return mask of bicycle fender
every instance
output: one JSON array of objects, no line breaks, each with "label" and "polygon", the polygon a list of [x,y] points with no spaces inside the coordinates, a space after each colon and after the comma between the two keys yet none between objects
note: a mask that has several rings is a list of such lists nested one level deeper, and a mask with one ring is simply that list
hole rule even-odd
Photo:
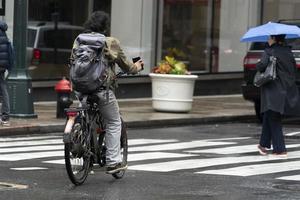
[{"label": "bicycle fender", "polygon": [[64,133],[71,133],[73,125],[74,125],[75,120],[75,116],[72,116],[71,118],[70,116],[65,127]]}]

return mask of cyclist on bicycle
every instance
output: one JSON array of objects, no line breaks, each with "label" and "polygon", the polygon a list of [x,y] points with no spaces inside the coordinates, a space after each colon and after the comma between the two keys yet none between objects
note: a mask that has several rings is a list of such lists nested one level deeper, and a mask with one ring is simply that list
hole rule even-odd
[{"label": "cyclist on bicycle", "polygon": [[[127,169],[127,164],[123,164],[122,161],[120,149],[121,125],[121,120],[120,116],[118,103],[115,96],[113,91],[116,86],[116,78],[115,63],[125,72],[135,74],[142,70],[144,64],[142,60],[133,63],[127,59],[121,47],[120,48],[120,43],[116,38],[110,37],[106,37],[105,41],[106,45],[104,52],[105,57],[108,61],[108,65],[109,67],[106,74],[109,80],[105,82],[107,85],[103,85],[99,91],[97,91],[97,95],[99,98],[98,104],[100,108],[101,115],[103,116],[106,127],[106,133],[105,138],[107,150],[106,151],[106,173],[111,174]],[[109,17],[107,13],[100,11],[95,11],[88,20],[84,23],[85,33],[94,32],[99,33],[107,36],[108,32],[109,24]],[[76,48],[76,43],[74,43],[74,48]],[[107,92],[107,87],[109,89]]]}]

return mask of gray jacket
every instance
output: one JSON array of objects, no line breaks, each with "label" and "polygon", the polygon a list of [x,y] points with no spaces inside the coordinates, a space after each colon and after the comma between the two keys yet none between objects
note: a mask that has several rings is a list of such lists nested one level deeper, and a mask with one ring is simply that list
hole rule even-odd
[{"label": "gray jacket", "polygon": [[265,49],[261,59],[256,66],[257,70],[261,71],[261,72],[265,70],[267,66],[269,61],[269,57],[272,55],[277,58],[277,63],[276,67],[277,71],[277,79],[266,84],[261,87],[261,113],[268,111],[266,110],[271,110],[282,114],[289,115],[300,115],[300,111],[299,92],[297,87],[295,83],[296,77],[296,63],[292,52],[290,47],[277,44],[273,44],[273,45]]}]

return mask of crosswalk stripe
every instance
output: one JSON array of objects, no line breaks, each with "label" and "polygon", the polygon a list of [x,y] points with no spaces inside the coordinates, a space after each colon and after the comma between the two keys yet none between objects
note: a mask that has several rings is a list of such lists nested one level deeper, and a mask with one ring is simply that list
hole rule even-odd
[{"label": "crosswalk stripe", "polygon": [[[241,145],[235,146],[239,140],[249,139],[249,137],[234,137],[230,138],[222,138],[199,140],[185,142],[181,142],[176,139],[151,139],[141,138],[128,140],[129,148],[128,162],[130,170],[134,170],[160,172],[167,172],[188,169],[200,169],[194,173],[201,174],[228,175],[237,176],[249,176],[276,173],[289,171],[300,170],[300,161],[290,161],[290,159],[296,159],[300,158],[300,151],[290,151],[290,149],[300,147],[300,144],[295,144],[287,145],[289,152],[288,157],[284,159],[272,156],[249,155],[245,155],[210,158],[203,158],[196,154],[207,153],[211,153],[224,155],[256,152],[257,148],[255,144],[249,145]],[[65,164],[63,157],[64,156],[62,136],[32,136],[34,137],[0,138],[0,161],[15,161],[44,158],[49,158],[42,163]],[[233,165],[237,164],[241,165],[237,167],[232,166],[228,166],[228,168],[207,170],[201,171],[202,168],[225,165]],[[293,180],[300,181],[300,175],[284,176],[276,178],[280,180]],[[10,168],[13,170],[38,170],[40,167],[21,167],[19,168]],[[145,161],[151,160],[155,162],[146,162],[130,166],[135,162]],[[172,153],[177,150],[183,150],[180,152]],[[51,157],[58,157],[51,161]],[[169,161],[158,159],[169,159]]]},{"label": "crosswalk stripe", "polygon": [[[191,157],[196,156],[197,155],[185,154],[174,153],[156,152],[151,152],[149,153],[142,153],[132,154],[128,154],[128,162],[138,161],[149,160],[157,159],[174,158]],[[53,160],[43,161],[43,163],[60,164],[65,164],[65,163],[64,159],[60,159],[56,160]]]},{"label": "crosswalk stripe", "polygon": [[283,180],[289,180],[296,181],[300,181],[300,175],[293,175],[291,176],[285,176],[276,178],[276,179]]},{"label": "crosswalk stripe", "polygon": [[[42,145],[45,144],[55,143],[57,142],[62,143],[62,140],[55,140],[50,142],[46,141],[40,142],[41,141],[37,142],[33,143],[34,142],[29,142],[23,143],[25,142],[20,143],[16,143],[9,145],[7,145],[7,148],[3,147],[0,148],[0,153],[10,153],[15,152],[32,151],[36,151],[53,150],[57,150],[62,149],[65,147],[62,145]],[[163,143],[175,142],[179,140],[163,140],[141,139],[137,139],[135,140],[128,140],[128,142],[130,146],[144,144]],[[29,145],[36,145],[34,146],[25,146],[27,145],[31,144]],[[23,147],[18,147],[18,146],[22,146]]]},{"label": "crosswalk stripe", "polygon": [[57,160],[53,160],[43,161],[43,163],[56,164],[65,164],[65,159],[55,159]]},{"label": "crosswalk stripe", "polygon": [[224,145],[237,144],[234,142],[211,142],[204,140],[200,140],[196,141],[186,142],[181,142],[170,144],[153,145],[149,146],[133,147],[129,149],[130,152],[143,151],[156,151],[173,150],[186,149],[200,147],[215,146]]},{"label": "crosswalk stripe", "polygon": [[[1,144],[0,142],[0,148],[3,147],[9,147],[28,146],[40,145],[55,144],[61,144],[63,143],[62,138],[60,139],[56,139],[40,140],[22,141],[17,141],[11,140],[13,141],[7,140]],[[163,143],[167,143],[178,142],[178,140],[172,139],[173,140],[167,139],[163,140],[155,139],[131,139],[133,140],[128,140],[129,145],[133,146],[134,145],[140,145],[151,144],[155,143],[156,144]],[[36,137],[36,139],[45,139],[40,137],[41,138]]]},{"label": "crosswalk stripe", "polygon": [[167,143],[178,142],[178,140],[174,139],[129,139],[128,141],[128,145],[132,146],[135,145],[139,145],[152,144]]},{"label": "crosswalk stripe", "polygon": [[19,168],[10,168],[11,170],[22,171],[37,170],[42,170],[47,169],[49,168],[41,167],[21,167]]},{"label": "crosswalk stripe", "polygon": [[211,139],[207,139],[207,141],[227,141],[230,140],[228,141],[235,140],[244,140],[252,138],[250,137],[234,137],[230,138],[219,138]]},{"label": "crosswalk stripe", "polygon": [[[190,169],[201,168],[213,166],[232,164],[248,163],[255,162],[260,162],[276,160],[280,159],[281,158],[270,156],[262,156],[258,155],[257,156],[253,156],[231,157],[212,158],[202,159],[197,159],[181,160],[165,162],[161,162],[155,163],[145,164],[129,166],[129,168],[127,169],[136,170],[149,171],[164,172],[168,172],[177,170]],[[289,152],[288,159],[296,158],[300,158],[300,151],[297,151],[293,152]]]},{"label": "crosswalk stripe", "polygon": [[[239,154],[246,153],[257,152],[257,145],[241,145],[239,146],[234,146],[219,148],[214,148],[199,150],[193,150],[185,151],[183,152],[194,153],[206,153],[223,154]],[[286,145],[287,148],[291,148],[300,147],[300,144],[293,144],[289,145]]]},{"label": "crosswalk stripe", "polygon": [[49,157],[64,156],[64,155],[63,151],[50,151],[48,152],[36,152],[22,153],[10,154],[0,155],[0,161],[16,161],[32,159],[43,158]]},{"label": "crosswalk stripe", "polygon": [[62,136],[35,136],[31,137],[22,137],[12,138],[10,137],[0,138],[0,142],[18,141],[34,140],[37,139],[49,139],[62,138]]},{"label": "crosswalk stripe", "polygon": [[262,164],[250,165],[238,167],[228,168],[227,169],[209,170],[198,172],[196,173],[205,174],[223,175],[240,176],[244,176],[242,177],[249,176],[258,175],[276,173],[283,172],[287,171],[300,170],[300,161],[293,161],[289,162],[273,163]]},{"label": "crosswalk stripe", "polygon": [[294,136],[300,134],[300,132],[293,132],[289,133],[286,133],[285,136]]},{"label": "crosswalk stripe", "polygon": [[157,152],[151,152],[149,153],[142,153],[132,154],[128,154],[128,160],[129,162],[134,161],[138,161],[147,160],[156,159],[173,158],[190,157],[196,156],[197,155],[185,154],[175,153]]},{"label": "crosswalk stripe", "polygon": [[9,147],[32,146],[39,145],[56,144],[62,144],[63,142],[62,137],[61,139],[57,139],[41,140],[24,141],[20,141],[6,142],[0,143],[0,147]]},{"label": "crosswalk stripe", "polygon": [[62,145],[44,145],[42,146],[32,146],[24,147],[8,148],[0,148],[0,157],[2,156],[1,154],[5,153],[22,152],[33,151],[37,151],[54,150],[63,150],[64,148],[64,146]]}]

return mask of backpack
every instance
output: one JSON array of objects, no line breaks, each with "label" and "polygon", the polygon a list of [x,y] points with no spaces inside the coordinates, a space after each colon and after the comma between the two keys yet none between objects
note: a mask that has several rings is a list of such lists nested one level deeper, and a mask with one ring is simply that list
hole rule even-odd
[{"label": "backpack", "polygon": [[105,40],[106,40],[105,36],[99,33],[83,33],[79,34],[75,40],[75,44],[77,44],[72,50],[72,56],[70,72],[70,78],[73,85],[73,89],[84,94],[92,93],[98,90],[105,82],[106,78],[106,71],[108,67],[108,61],[104,58],[104,54]]}]

